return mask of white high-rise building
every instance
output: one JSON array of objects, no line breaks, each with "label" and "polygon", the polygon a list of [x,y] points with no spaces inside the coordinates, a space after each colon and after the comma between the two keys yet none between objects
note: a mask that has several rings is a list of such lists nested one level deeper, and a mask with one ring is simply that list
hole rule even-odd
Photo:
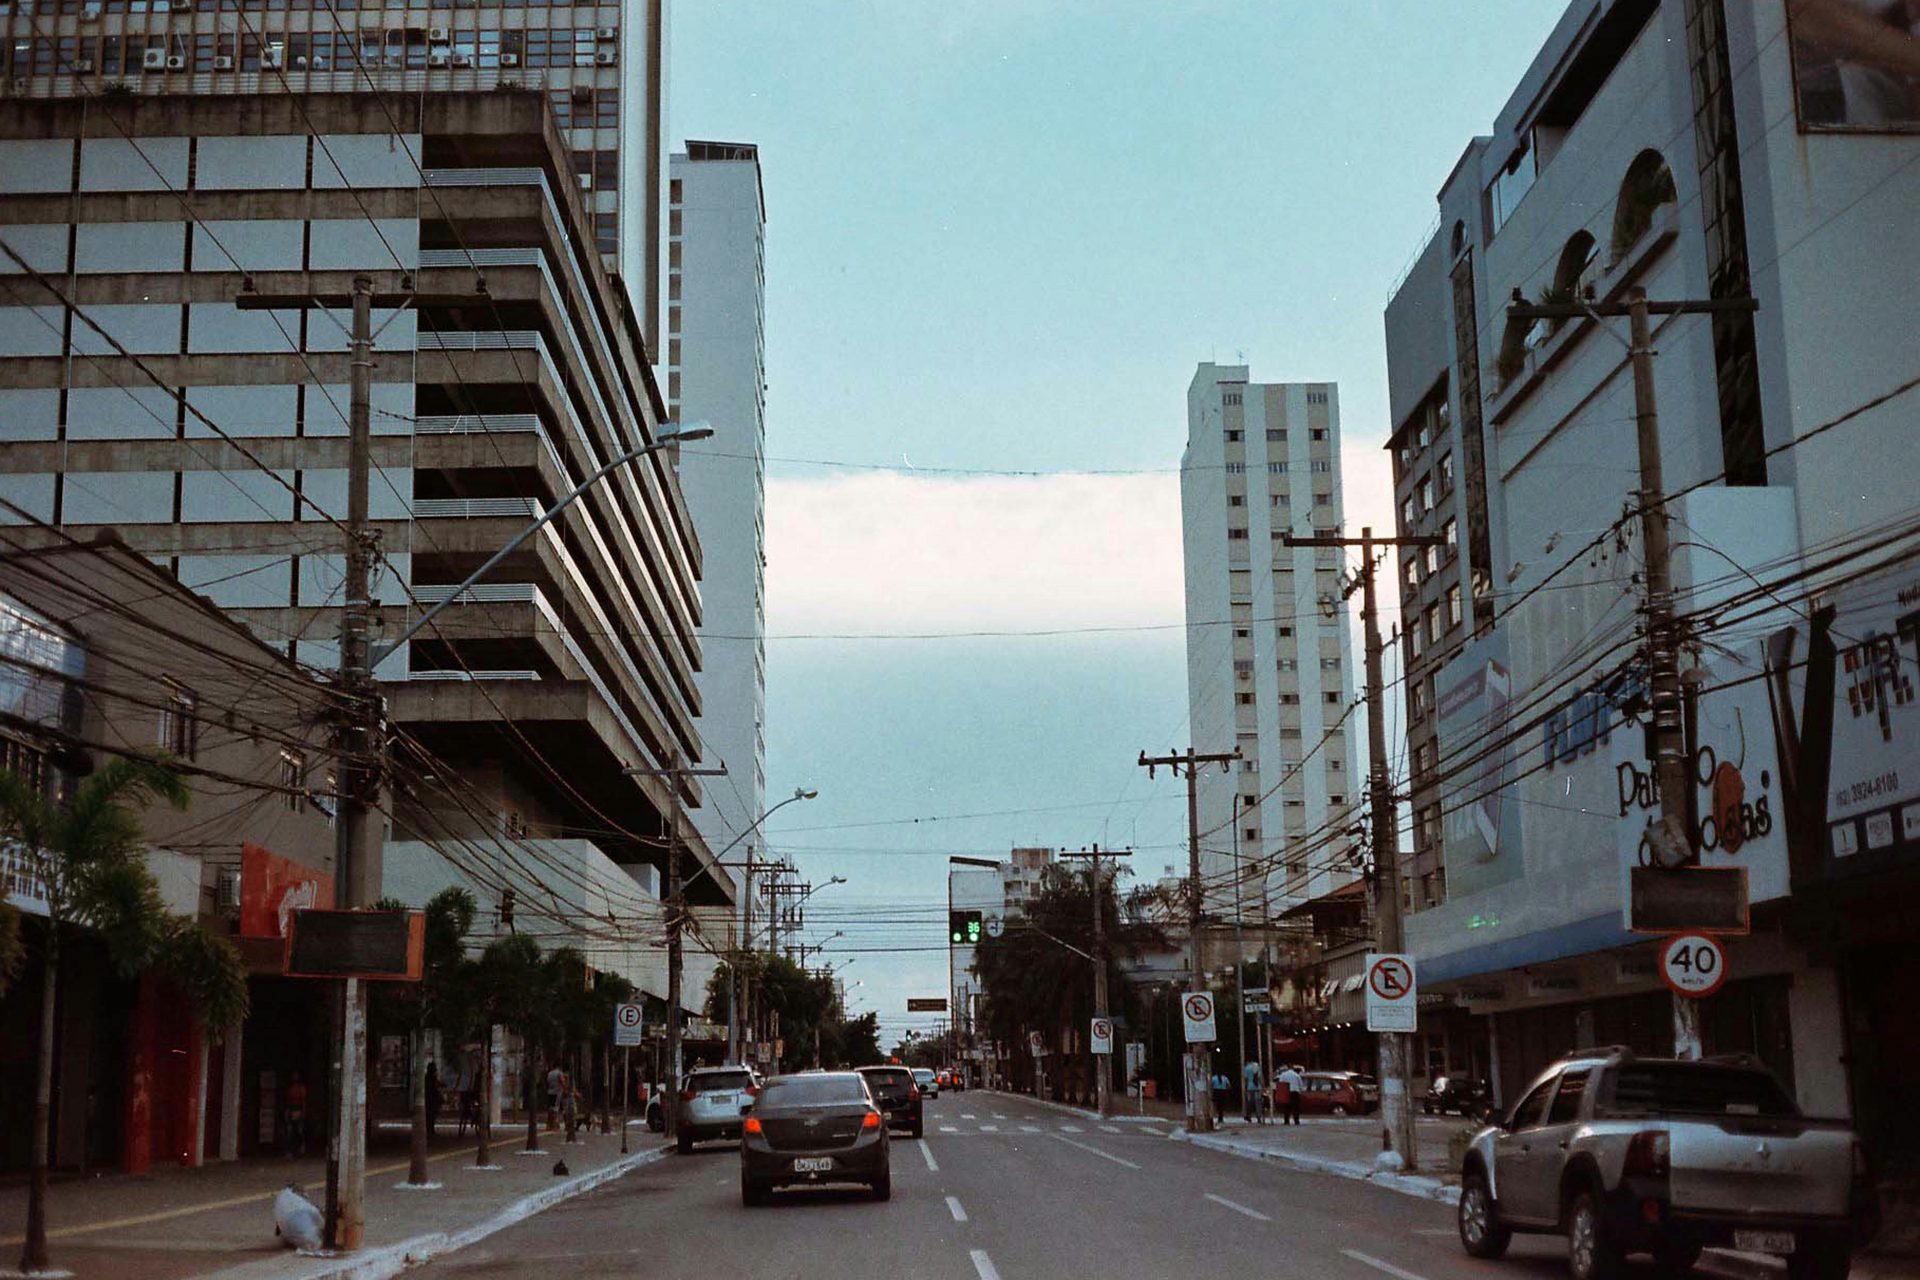
[{"label": "white high-rise building", "polygon": [[691,141],[670,162],[668,337],[664,354],[670,418],[683,422],[707,421],[716,435],[680,458],[681,485],[703,548],[703,668],[698,677],[704,757],[725,763],[729,775],[710,784],[697,822],[710,848],[723,849],[762,816],[765,802],[764,442],[765,438],[764,199],[756,147],[750,144]]},{"label": "white high-rise building", "polygon": [[1341,595],[1342,556],[1337,550],[1285,547],[1283,534],[1335,533],[1342,523],[1337,387],[1330,383],[1249,383],[1247,367],[1200,364],[1188,392],[1189,435],[1181,472],[1188,654],[1189,714],[1193,745],[1202,752],[1241,751],[1231,769],[1207,768],[1200,779],[1201,873],[1206,914],[1230,919],[1238,908],[1248,921],[1319,894],[1355,875],[1347,827],[1365,781],[1358,745],[1362,721],[1342,722],[1354,696],[1347,671],[1351,629]]}]

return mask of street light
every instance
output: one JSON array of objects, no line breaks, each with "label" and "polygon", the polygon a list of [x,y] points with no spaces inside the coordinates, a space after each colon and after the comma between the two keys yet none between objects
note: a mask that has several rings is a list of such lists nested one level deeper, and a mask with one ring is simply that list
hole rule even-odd
[{"label": "street light", "polygon": [[585,492],[604,477],[621,467],[642,457],[688,442],[711,437],[715,432],[708,426],[692,426],[659,434],[654,442],[622,454],[594,472],[524,530],[513,538],[439,602],[425,612],[390,644],[379,647],[374,657],[375,665],[397,651],[444,609],[455,602],[531,536],[549,523]]}]

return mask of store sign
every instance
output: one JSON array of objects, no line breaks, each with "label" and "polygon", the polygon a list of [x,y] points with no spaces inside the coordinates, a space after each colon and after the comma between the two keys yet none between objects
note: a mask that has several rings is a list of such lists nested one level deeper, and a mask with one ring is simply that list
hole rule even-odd
[{"label": "store sign", "polygon": [[1827,812],[1830,850],[1837,859],[1865,852],[1920,850],[1920,678],[1915,675],[1920,656],[1920,575],[1910,570],[1895,579],[1863,584],[1840,596],[1833,632],[1837,646],[1831,763]]},{"label": "store sign", "polygon": [[298,911],[331,909],[335,902],[332,876],[281,856],[248,841],[242,845],[240,934],[244,937],[283,939],[289,934],[292,915]]},{"label": "store sign", "polygon": [[1526,995],[1533,998],[1561,996],[1580,993],[1582,984],[1577,973],[1538,973],[1527,975]]},{"label": "store sign", "polygon": [[1436,705],[1440,776],[1455,780],[1442,788],[1442,831],[1449,897],[1461,898],[1520,877],[1524,873],[1519,816],[1510,794],[1514,752],[1508,723],[1512,684],[1504,633],[1497,632],[1467,645],[1436,677]]},{"label": "store sign", "polygon": [[46,917],[49,913],[47,886],[35,865],[36,861],[24,845],[10,841],[0,847],[0,899],[28,914]]}]

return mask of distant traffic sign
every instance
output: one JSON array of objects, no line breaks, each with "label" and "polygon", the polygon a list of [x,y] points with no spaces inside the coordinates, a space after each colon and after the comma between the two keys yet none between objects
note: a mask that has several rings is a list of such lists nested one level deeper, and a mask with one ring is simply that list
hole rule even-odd
[{"label": "distant traffic sign", "polygon": [[1718,941],[1707,935],[1677,935],[1669,939],[1662,948],[1659,966],[1662,978],[1675,993],[1691,998],[1703,998],[1716,992],[1727,978],[1727,965],[1724,951]]},{"label": "distant traffic sign", "polygon": [[1037,1057],[1045,1056],[1045,1045],[1042,1033],[1038,1031],[1031,1031],[1029,1035],[1029,1046],[1032,1056]]},{"label": "distant traffic sign", "polygon": [[1215,1026],[1215,1004],[1212,996],[1202,991],[1186,995],[1182,1002],[1182,1009],[1186,1043],[1190,1044],[1210,1042],[1218,1038]]},{"label": "distant traffic sign", "polygon": [[907,1007],[908,1012],[946,1012],[948,1007],[947,999],[943,997],[937,998],[908,998]]},{"label": "distant traffic sign", "polygon": [[1365,1000],[1368,1031],[1373,1032],[1413,1032],[1417,1026],[1417,992],[1413,960],[1410,956],[1395,954],[1369,954],[1366,958],[1365,981]]},{"label": "distant traffic sign", "polygon": [[1270,1008],[1270,993],[1262,991],[1260,992],[1246,992],[1243,996],[1243,1013],[1258,1013],[1267,1012]]},{"label": "distant traffic sign", "polygon": [[644,1031],[642,1005],[635,1003],[623,1003],[616,1006],[614,1026],[614,1046],[625,1048],[636,1047],[642,1045]]},{"label": "distant traffic sign", "polygon": [[1113,1023],[1110,1019],[1103,1017],[1094,1017],[1091,1022],[1090,1047],[1095,1054],[1112,1052]]}]

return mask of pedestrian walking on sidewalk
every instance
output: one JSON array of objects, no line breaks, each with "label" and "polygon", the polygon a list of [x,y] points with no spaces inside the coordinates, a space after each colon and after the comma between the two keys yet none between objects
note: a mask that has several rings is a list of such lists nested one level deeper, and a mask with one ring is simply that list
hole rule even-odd
[{"label": "pedestrian walking on sidewalk", "polygon": [[1262,1073],[1258,1059],[1249,1059],[1243,1070],[1243,1118],[1249,1123],[1265,1123],[1264,1093]]},{"label": "pedestrian walking on sidewalk", "polygon": [[1224,1118],[1231,1086],[1230,1080],[1224,1071],[1216,1069],[1210,1079],[1214,1117]]},{"label": "pedestrian walking on sidewalk", "polygon": [[552,1130],[559,1128],[559,1116],[562,1098],[566,1083],[566,1074],[563,1068],[556,1062],[548,1071],[545,1079],[547,1095],[547,1129]]},{"label": "pedestrian walking on sidewalk", "polygon": [[1289,1066],[1275,1075],[1276,1104],[1281,1113],[1281,1122],[1298,1126],[1301,1122],[1302,1097],[1305,1087],[1304,1079],[1297,1066]]},{"label": "pedestrian walking on sidewalk", "polygon": [[569,1143],[577,1141],[580,1107],[580,1097],[578,1088],[569,1073],[563,1072],[563,1091],[561,1103],[562,1119],[565,1131],[565,1141]]},{"label": "pedestrian walking on sidewalk", "polygon": [[308,1102],[308,1088],[300,1071],[293,1071],[283,1099],[284,1142],[287,1156],[292,1157],[304,1155],[306,1144],[306,1118]]},{"label": "pedestrian walking on sidewalk", "polygon": [[477,1131],[479,1121],[477,1084],[478,1080],[478,1071],[475,1054],[470,1051],[462,1055],[460,1070],[457,1080],[458,1107],[457,1136],[464,1136],[470,1123]]}]

